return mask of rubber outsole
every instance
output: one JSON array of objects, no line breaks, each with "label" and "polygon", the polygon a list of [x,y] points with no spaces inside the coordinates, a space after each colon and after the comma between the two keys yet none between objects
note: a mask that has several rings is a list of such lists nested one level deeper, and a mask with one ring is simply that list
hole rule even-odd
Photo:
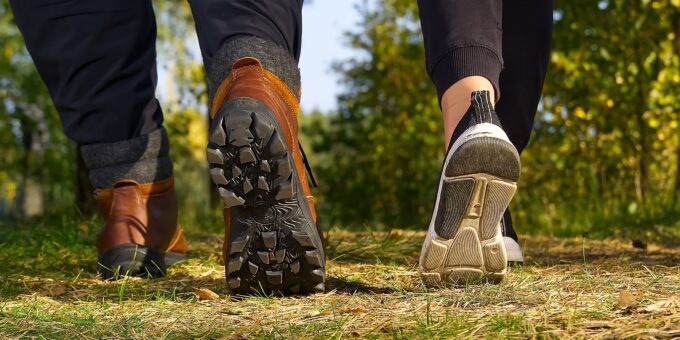
[{"label": "rubber outsole", "polygon": [[163,253],[146,247],[133,244],[121,244],[107,251],[99,257],[98,270],[102,277],[107,280],[114,280],[126,276],[157,278],[165,276],[167,269],[174,264],[186,258],[185,254],[171,252]]},{"label": "rubber outsole", "polygon": [[292,156],[273,113],[268,107],[258,101],[247,98],[239,98],[224,104],[212,123],[207,154],[211,176],[226,207],[230,208],[230,222],[227,234],[225,258],[225,271],[229,289],[235,294],[249,294],[263,292],[298,293],[323,292],[325,279],[325,259],[322,243],[315,226],[297,173],[294,167]]},{"label": "rubber outsole", "polygon": [[456,149],[446,164],[440,190],[434,226],[435,235],[427,239],[423,247],[420,266],[420,275],[426,287],[439,287],[451,285],[464,285],[482,281],[501,282],[507,271],[507,256],[500,225],[500,221],[516,190],[516,182],[520,174],[519,156],[513,145],[501,139],[490,137],[477,137],[469,140]]}]

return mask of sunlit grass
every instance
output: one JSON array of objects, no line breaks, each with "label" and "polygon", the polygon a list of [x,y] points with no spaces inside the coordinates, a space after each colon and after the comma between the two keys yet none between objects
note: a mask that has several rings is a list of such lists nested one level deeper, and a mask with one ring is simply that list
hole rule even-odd
[{"label": "sunlit grass", "polygon": [[[59,223],[29,222],[2,222],[0,233],[0,337],[93,338],[194,338],[246,337],[327,338],[364,337],[369,338],[575,337],[680,336],[680,250],[650,244],[647,250],[634,249],[629,243],[613,240],[556,239],[541,237],[524,238],[522,242],[528,257],[528,265],[511,269],[508,280],[498,285],[481,284],[462,288],[433,291],[423,289],[416,271],[418,254],[424,233],[404,230],[358,232],[339,229],[328,230],[328,276],[326,293],[310,296],[283,297],[264,293],[244,297],[228,295],[220,253],[221,233],[211,228],[189,228],[191,247],[188,260],[172,268],[167,277],[155,280],[131,278],[108,282],[96,277],[96,252],[93,245],[98,221],[74,222],[67,219]],[[618,301],[619,291],[630,291],[636,299],[634,307],[621,308]],[[220,300],[200,300],[196,291],[200,287],[218,293]]]}]

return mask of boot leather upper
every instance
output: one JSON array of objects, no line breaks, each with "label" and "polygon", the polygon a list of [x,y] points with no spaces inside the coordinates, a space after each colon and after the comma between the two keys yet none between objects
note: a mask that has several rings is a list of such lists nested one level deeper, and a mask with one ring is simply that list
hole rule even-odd
[{"label": "boot leather upper", "polygon": [[[211,109],[211,117],[214,118],[222,103],[229,100],[243,97],[255,99],[263,103],[273,111],[278,122],[282,129],[282,133],[289,149],[292,153],[295,168],[306,196],[313,219],[315,223],[317,218],[314,206],[314,201],[308,181],[298,142],[298,120],[299,104],[295,95],[282,80],[268,70],[264,69],[260,61],[254,58],[247,57],[237,60],[234,64],[231,72],[218,88]],[[225,223],[228,219],[228,209],[225,209]]]},{"label": "boot leather upper", "polygon": [[174,179],[171,177],[165,180],[151,183],[141,184],[131,180],[125,180],[118,182],[110,189],[99,189],[94,192],[100,210],[106,221],[97,239],[97,248],[100,255],[114,247],[123,244],[135,244],[153,249],[160,252],[171,251],[181,253],[186,253],[187,244],[177,220],[178,211],[177,196],[174,187]]}]

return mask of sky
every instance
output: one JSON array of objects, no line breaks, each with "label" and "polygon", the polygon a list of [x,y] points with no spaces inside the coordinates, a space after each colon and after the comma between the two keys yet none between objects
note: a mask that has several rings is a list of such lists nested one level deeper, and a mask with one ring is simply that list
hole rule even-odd
[{"label": "sky", "polygon": [[[328,112],[335,110],[337,106],[336,97],[340,92],[341,88],[338,83],[340,77],[332,71],[332,63],[350,58],[355,52],[348,48],[343,33],[349,30],[354,30],[359,20],[359,16],[355,6],[363,2],[364,0],[306,0],[303,9],[303,26],[302,51],[299,66],[301,70],[302,88],[301,109],[306,112],[317,110]],[[196,36],[192,35],[188,40],[189,48],[196,59],[200,61],[200,50]],[[162,62],[159,68],[159,84],[166,84],[169,75]],[[160,98],[164,98],[170,90],[161,85],[158,94]],[[369,3],[374,0],[365,0]]]},{"label": "sky", "polygon": [[355,6],[362,2],[359,0],[315,0],[306,2],[303,8],[303,27],[302,50],[300,65],[302,81],[302,93],[301,106],[304,112],[316,109],[327,112],[336,109],[336,95],[342,90],[338,84],[339,77],[331,69],[333,62],[347,59],[353,55],[353,51],[346,46],[346,42],[343,36],[343,32],[354,29],[359,19]]}]

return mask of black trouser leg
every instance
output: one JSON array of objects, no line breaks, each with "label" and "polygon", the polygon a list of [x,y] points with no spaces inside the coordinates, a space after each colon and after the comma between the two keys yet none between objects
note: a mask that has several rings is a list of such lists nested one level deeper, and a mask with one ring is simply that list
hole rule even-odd
[{"label": "black trouser leg", "polygon": [[302,10],[303,0],[189,0],[192,10],[205,67],[212,90],[216,89],[229,72],[233,63],[238,59],[244,57],[254,57],[260,60],[264,66],[285,81],[295,94],[300,92],[300,78],[297,63],[300,58],[302,26]]},{"label": "black trouser leg", "polygon": [[492,84],[496,92],[496,98],[499,99],[499,76],[503,64],[501,48],[502,32],[501,28],[502,16],[502,0],[418,0],[420,18],[425,46],[427,70],[436,88],[440,100],[445,90],[462,78],[476,75],[486,77]]},{"label": "black trouser leg", "polygon": [[10,0],[16,21],[24,37],[27,47],[59,113],[65,134],[80,144],[121,141],[142,135],[158,129],[162,123],[162,112],[155,95],[156,76],[155,53],[156,26],[151,2],[147,0],[75,0],[69,1],[47,0]]},{"label": "black trouser leg", "polygon": [[[427,69],[436,87],[439,99],[452,84],[465,77],[477,75],[486,77],[495,87],[498,101],[496,110],[502,125],[515,147],[521,152],[527,145],[541,93],[549,58],[552,23],[553,0],[485,0],[475,1],[453,0],[418,0],[425,44]],[[516,238],[509,211],[505,210],[504,223],[508,236]]]},{"label": "black trouser leg", "polygon": [[193,14],[202,54],[205,61],[210,62],[222,46],[230,39],[240,36],[254,36],[274,42],[288,51],[298,60],[300,56],[302,27],[302,0],[189,0]]},{"label": "black trouser leg", "polygon": [[[535,115],[540,98],[549,59],[551,41],[553,0],[530,0],[516,1],[504,1],[503,14],[503,56],[505,63],[503,70],[500,75],[500,87],[503,94],[496,106],[496,110],[503,127],[512,142],[521,154],[529,141]],[[504,217],[504,224],[507,235],[516,239],[516,234],[514,230],[510,211],[506,210]]]},{"label": "black trouser leg", "polygon": [[521,153],[528,143],[541,93],[549,59],[551,41],[553,0],[512,0],[504,1],[503,14],[503,58],[505,62],[503,70],[500,75],[500,88],[503,94],[496,106],[496,110],[503,127],[510,139],[517,149]]},{"label": "black trouser leg", "polygon": [[46,84],[59,115],[66,135],[81,145],[82,156],[90,171],[90,180],[95,188],[106,188],[123,179],[130,179],[145,183],[166,178],[172,174],[172,167],[168,153],[168,141],[162,126],[163,117],[159,103],[155,97],[156,75],[155,52],[156,26],[151,2],[147,0],[11,0],[12,9],[29,51],[42,78]]}]

